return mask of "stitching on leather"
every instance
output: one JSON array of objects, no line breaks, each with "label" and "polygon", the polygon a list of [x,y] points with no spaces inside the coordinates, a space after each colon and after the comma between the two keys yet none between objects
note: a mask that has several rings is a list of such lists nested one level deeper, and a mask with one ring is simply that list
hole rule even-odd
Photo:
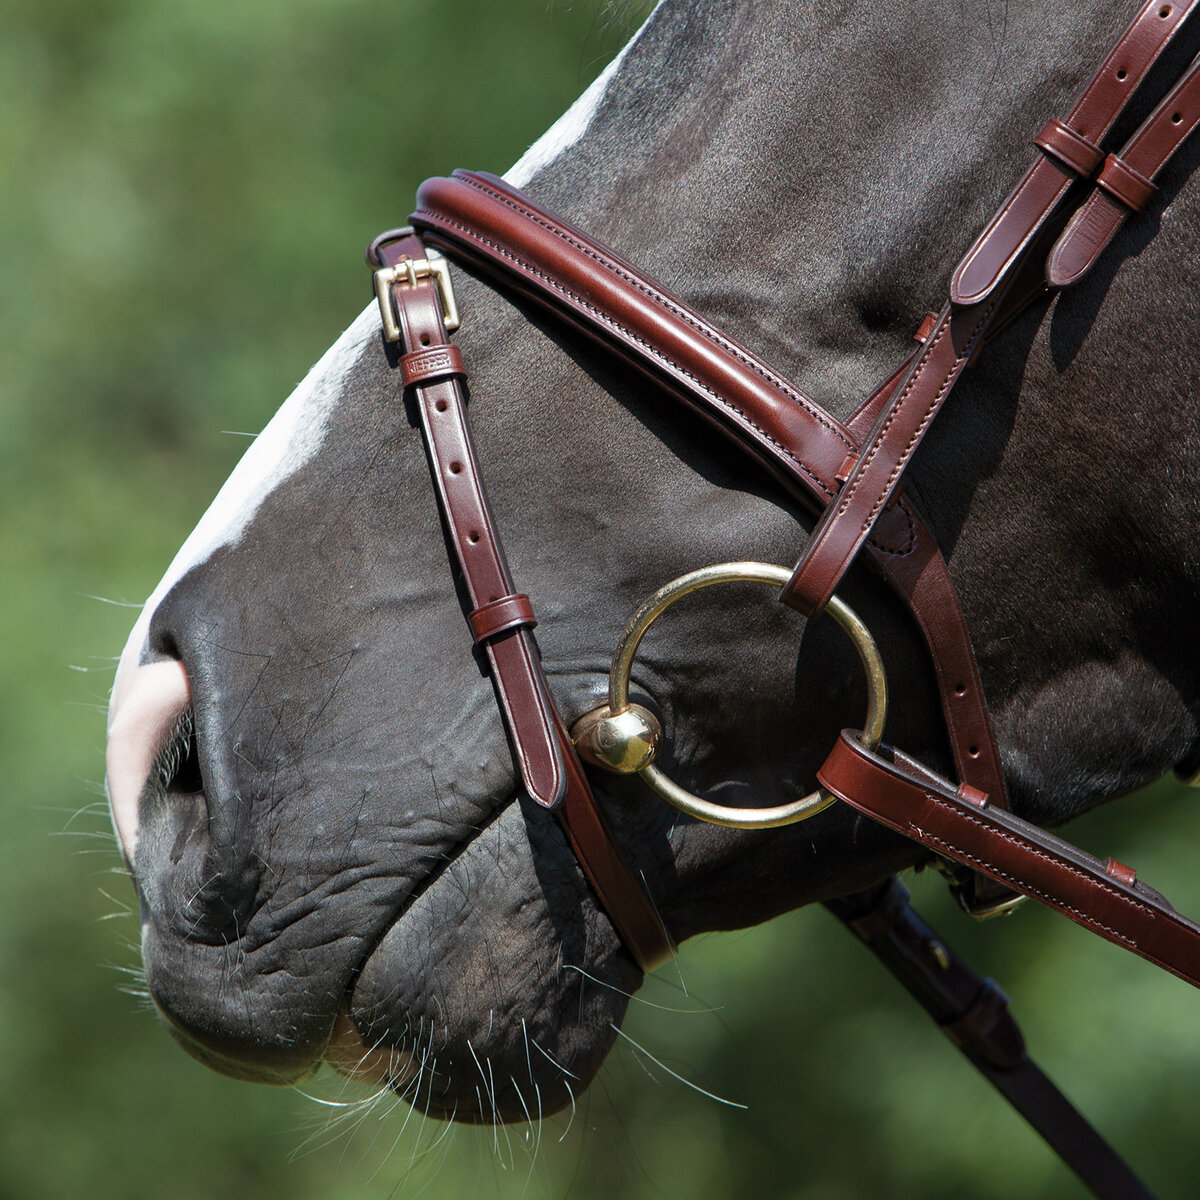
[{"label": "stitching on leather", "polygon": [[[890,412],[865,457],[861,459],[855,475],[839,505],[837,516],[844,515],[855,493],[865,477],[868,468],[881,449],[892,424],[898,415],[906,398],[911,392],[920,378],[924,365],[929,359],[938,343],[943,339],[949,328],[949,319],[943,325],[936,338],[927,344],[924,358],[907,383],[900,397],[892,402]],[[961,361],[960,355],[954,365]],[[895,471],[888,480],[895,477]]]},{"label": "stitching on leather", "polygon": [[423,208],[413,215],[429,220],[431,224],[453,228],[472,240],[487,246],[497,254],[510,260],[523,271],[540,279],[547,285],[593,315],[597,320],[614,328],[643,348],[653,358],[677,371],[720,405],[736,415],[747,425],[791,460],[822,494],[831,499],[835,493],[818,475],[782,443],[752,420],[738,407],[715,391],[659,349],[637,335],[596,306],[589,303],[555,279],[534,267],[495,242],[478,234],[468,226]]},{"label": "stitching on leather", "polygon": [[988,874],[999,877],[1006,882],[1019,885],[1017,889],[1039,898],[1053,907],[1073,914],[1088,926],[1102,931],[1114,939],[1131,948],[1136,947],[1135,940],[1103,923],[1084,911],[1063,902],[1060,898],[1035,887],[996,867],[985,860],[961,850],[914,824],[914,832],[918,833],[922,841],[940,846],[954,859],[964,859],[976,866],[986,867]]},{"label": "stitching on leather", "polygon": [[[892,485],[904,468],[922,434],[950,387],[958,366],[968,358],[980,333],[995,307],[994,300],[980,317],[961,354],[955,359],[937,392],[932,398],[924,415],[908,441],[861,527],[863,534],[868,531],[886,500]],[[890,427],[923,372],[919,367],[904,389],[904,395],[894,405],[854,481],[839,505],[838,516],[844,515],[858,487],[866,475],[866,468],[882,446]],[[935,347],[950,329],[949,318],[936,339],[928,346],[925,362],[929,361]]]},{"label": "stitching on leather", "polygon": [[[887,499],[893,483],[905,467],[923,431],[932,418],[950,387],[960,364],[969,357],[981,331],[995,307],[995,300],[980,317],[962,352],[953,362],[936,394],[932,397],[925,413],[900,455],[861,526],[860,533],[867,534]],[[899,400],[895,402],[886,420],[839,505],[837,517],[843,516],[866,475],[869,465],[883,445],[890,427],[899,414],[904,402],[921,376],[924,364],[913,373]],[[948,332],[951,322],[947,320],[936,338],[928,345],[924,362],[928,362],[936,346]]]},{"label": "stitching on leather", "polygon": [[897,557],[905,557],[912,553],[915,548],[916,537],[915,524],[913,517],[904,500],[900,498],[897,502],[897,507],[903,514],[906,522],[907,532],[905,545],[897,547],[890,546],[879,540],[878,534],[870,538],[870,543],[884,553]]},{"label": "stitching on leather", "polygon": [[504,204],[575,248],[670,312],[708,340],[720,346],[778,391],[796,403],[852,451],[858,448],[831,421],[828,415],[801,393],[797,392],[740,348],[700,321],[692,314],[671,303],[667,297],[636,276],[609,260],[595,248],[582,242],[506,195],[473,178],[459,176],[457,181],[472,187],[500,203]]},{"label": "stitching on leather", "polygon": [[[755,422],[740,408],[708,386],[672,358],[594,305],[590,304],[560,282],[492,240],[481,235],[462,223],[423,208],[418,213],[436,223],[453,228],[511,261],[521,269],[535,276],[644,348],[653,357],[676,370],[719,404],[735,414],[763,438],[788,457],[824,496],[832,500],[837,492],[782,443]],[[851,449],[855,449],[853,443],[846,440],[834,426],[803,402],[803,398],[783,386],[757,364],[741,355],[730,345],[730,351],[783,394],[793,398],[820,423]],[[911,515],[900,501],[908,527],[907,545],[900,547],[888,546],[876,537],[869,538],[870,543],[883,553],[898,557],[910,555],[915,547],[915,526]],[[719,345],[728,344],[650,291],[648,295]],[[623,276],[636,286],[637,280]],[[501,201],[505,198],[487,191]],[[572,242],[585,252],[586,248]],[[556,233],[552,226],[545,226]],[[530,213],[530,219],[538,219]]]},{"label": "stitching on leather", "polygon": [[1068,872],[1078,879],[1149,916],[1154,915],[1150,908],[1088,874],[1064,859],[1047,853],[1031,841],[1000,826],[982,820],[930,792],[926,792],[926,799],[953,816],[974,825],[991,836],[997,836],[1013,845],[1026,849],[1044,861]]}]

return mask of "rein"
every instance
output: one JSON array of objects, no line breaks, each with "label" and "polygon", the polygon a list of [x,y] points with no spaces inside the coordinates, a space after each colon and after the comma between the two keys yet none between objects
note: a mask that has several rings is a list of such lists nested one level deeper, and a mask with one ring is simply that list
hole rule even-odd
[{"label": "rein", "polygon": [[[555,812],[600,902],[638,963],[649,971],[674,949],[643,885],[614,845],[578,757],[610,770],[641,771],[659,794],[695,815],[725,824],[764,827],[812,816],[837,798],[948,860],[960,901],[975,915],[992,915],[1029,896],[1200,987],[1200,929],[1115,859],[1098,860],[1008,811],[1001,765],[970,640],[944,559],[903,483],[904,471],[955,384],[985,343],[1031,303],[1084,277],[1124,222],[1157,194],[1153,181],[1200,121],[1200,57],[1192,64],[1121,150],[1107,154],[1101,144],[1199,1],[1145,3],[1065,119],[1049,121],[1034,141],[1041,153],[953,273],[947,304],[921,324],[914,352],[844,424],[631,265],[495,176],[461,171],[422,184],[411,228],[381,234],[368,249],[387,342],[395,344],[404,390],[414,398],[449,539],[469,597],[468,625],[489,666],[523,786],[536,804]],[[760,462],[796,497],[822,514],[795,569],[731,563],[670,584],[635,613],[614,659],[608,705],[567,730],[554,707],[531,631],[536,623],[531,602],[512,582],[477,468],[467,420],[463,358],[446,337],[460,322],[446,261],[439,251],[528,296],[674,393]],[[817,775],[823,790],[781,810],[715,810],[665,778],[652,764],[661,735],[651,715],[628,702],[628,675],[642,632],[680,593],[727,578],[755,578],[782,586],[780,600],[813,618],[829,608],[853,637],[871,681],[870,737],[845,730]],[[827,904],[918,998],[942,1028],[1100,1197],[1149,1197],[1149,1192],[1029,1059],[1002,992],[969,969],[909,907],[905,890],[895,881]],[[914,616],[928,646],[959,783],[950,782],[878,740],[886,703],[881,670],[833,594],[845,571],[862,553],[878,569]]]}]

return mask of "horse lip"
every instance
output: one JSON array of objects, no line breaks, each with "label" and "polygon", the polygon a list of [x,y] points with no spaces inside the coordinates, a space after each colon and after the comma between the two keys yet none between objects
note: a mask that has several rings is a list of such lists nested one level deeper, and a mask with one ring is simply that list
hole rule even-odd
[{"label": "horse lip", "polygon": [[401,1087],[413,1077],[416,1065],[412,1055],[407,1052],[378,1043],[374,1046],[367,1046],[350,1014],[348,1004],[343,1004],[336,1017],[329,1041],[322,1057],[324,1062],[340,1074],[356,1081],[395,1088]]},{"label": "horse lip", "polygon": [[139,799],[157,756],[166,743],[179,719],[191,704],[190,684],[183,663],[173,659],[132,666],[124,659],[119,667],[110,702],[106,759],[106,786],[115,833],[127,863],[134,862],[137,840]]},{"label": "horse lip", "polygon": [[199,1039],[173,1016],[151,993],[151,999],[159,1016],[177,1043],[192,1057],[215,1072],[241,1081],[280,1086],[292,1086],[302,1082],[316,1072],[320,1059],[294,1066],[285,1066],[251,1061],[239,1056],[227,1054],[217,1047]]}]

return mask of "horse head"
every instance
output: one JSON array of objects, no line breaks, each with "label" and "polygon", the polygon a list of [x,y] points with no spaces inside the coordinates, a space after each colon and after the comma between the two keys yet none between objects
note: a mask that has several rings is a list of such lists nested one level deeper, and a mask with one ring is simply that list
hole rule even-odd
[{"label": "horse head", "polygon": [[[323,1061],[385,1081],[432,1112],[467,1120],[512,1119],[561,1107],[599,1068],[641,974],[592,893],[557,822],[524,794],[492,689],[468,630],[422,448],[373,304],[320,361],[247,453],[147,604],[121,659],[110,712],[109,788],[118,835],[138,891],[147,979],[159,1012],[187,1050],[220,1071],[273,1083],[299,1080]],[[1065,105],[1129,16],[1098,0],[1075,6],[1048,29],[1036,12],[1009,11],[1003,35],[929,0],[798,13],[783,2],[705,5],[664,0],[614,64],[509,175],[534,197],[610,243],[844,419],[894,366],[979,225],[1019,174],[1031,131]],[[1178,189],[1196,155],[1160,180],[1172,207],[1122,233],[1114,254],[1077,289],[1025,315],[990,345],[924,446],[907,482],[946,555],[972,633],[1014,808],[1056,823],[1158,776],[1195,746],[1199,705],[1195,499],[1175,482],[1196,477],[1200,430],[1179,402],[1195,391],[1196,194]],[[513,576],[537,604],[539,650],[557,707],[568,723],[602,702],[612,648],[631,610],[659,585],[698,566],[733,559],[793,563],[812,520],[796,498],[653,386],[531,306],[455,266],[473,430]],[[859,722],[866,695],[853,652],[827,621],[806,622],[749,588],[718,588],[663,618],[639,650],[633,686],[667,730],[667,767],[685,786],[732,806],[781,803],[804,791],[842,726]],[[613,834],[673,939],[758,923],[788,909],[862,888],[926,857],[924,850],[839,805],[786,831],[735,831],[683,818],[632,780],[593,781]],[[887,737],[938,768],[951,766],[934,677],[912,618],[870,572],[856,568],[843,589],[881,644],[894,696]]]}]

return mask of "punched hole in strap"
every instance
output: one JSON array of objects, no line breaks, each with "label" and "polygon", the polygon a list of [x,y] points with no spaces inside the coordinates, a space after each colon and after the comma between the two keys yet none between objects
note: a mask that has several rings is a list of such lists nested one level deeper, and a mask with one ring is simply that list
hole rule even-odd
[{"label": "punched hole in strap", "polygon": [[533,628],[537,623],[527,594],[517,593],[499,598],[472,611],[467,617],[476,643],[482,643],[519,628]]}]

